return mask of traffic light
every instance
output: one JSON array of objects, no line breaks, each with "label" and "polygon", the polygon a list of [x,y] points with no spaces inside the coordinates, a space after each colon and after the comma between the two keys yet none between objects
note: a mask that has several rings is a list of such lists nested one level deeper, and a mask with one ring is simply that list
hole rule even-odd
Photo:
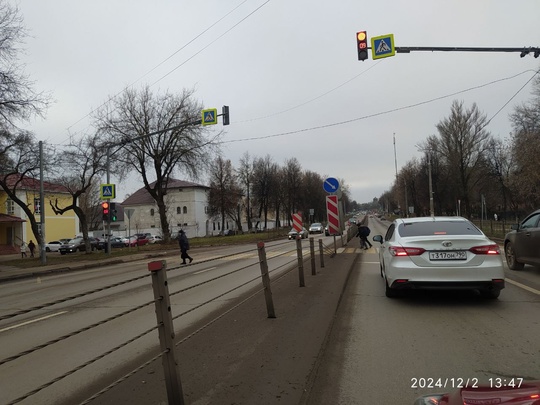
[{"label": "traffic light", "polygon": [[111,220],[112,222],[116,222],[117,220],[117,215],[116,204],[115,202],[111,202],[110,205],[111,216]]},{"label": "traffic light", "polygon": [[222,113],[223,125],[229,125],[230,122],[229,117],[229,106],[224,106],[226,105],[222,106]]},{"label": "traffic light", "polygon": [[109,202],[105,201],[101,203],[103,216],[103,221],[107,221],[109,220],[110,206]]},{"label": "traffic light", "polygon": [[363,61],[367,59],[368,59],[368,51],[367,32],[365,31],[361,31],[356,33],[357,42],[358,60]]}]

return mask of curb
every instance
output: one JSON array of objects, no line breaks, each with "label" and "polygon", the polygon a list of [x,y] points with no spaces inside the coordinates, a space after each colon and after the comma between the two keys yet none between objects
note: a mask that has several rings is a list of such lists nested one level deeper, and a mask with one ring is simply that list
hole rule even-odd
[{"label": "curb", "polygon": [[113,265],[132,262],[135,261],[163,257],[167,257],[171,255],[170,253],[158,253],[156,254],[144,254],[144,256],[138,257],[132,257],[124,259],[114,259],[91,262],[92,263],[82,263],[70,266],[65,266],[40,270],[29,269],[26,271],[22,269],[17,269],[21,273],[13,274],[0,275],[0,283],[37,277],[57,274],[90,269],[107,265]]}]

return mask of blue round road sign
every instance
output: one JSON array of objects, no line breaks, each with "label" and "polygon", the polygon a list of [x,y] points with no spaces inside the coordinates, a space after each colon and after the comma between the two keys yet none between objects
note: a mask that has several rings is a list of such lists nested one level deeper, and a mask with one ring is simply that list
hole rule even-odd
[{"label": "blue round road sign", "polygon": [[325,179],[323,183],[323,187],[326,192],[329,193],[336,193],[339,189],[339,181],[335,178],[330,177],[326,179]]}]

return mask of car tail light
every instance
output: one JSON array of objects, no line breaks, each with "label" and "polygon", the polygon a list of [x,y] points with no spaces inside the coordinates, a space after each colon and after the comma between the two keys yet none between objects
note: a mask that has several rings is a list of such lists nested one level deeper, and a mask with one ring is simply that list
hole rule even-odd
[{"label": "car tail light", "polygon": [[389,251],[392,256],[417,256],[422,255],[425,251],[426,250],[422,248],[410,247],[391,246],[390,248],[389,246]]},{"label": "car tail light", "polygon": [[477,246],[469,249],[472,253],[479,255],[500,255],[500,249],[498,245],[494,244],[492,245]]}]

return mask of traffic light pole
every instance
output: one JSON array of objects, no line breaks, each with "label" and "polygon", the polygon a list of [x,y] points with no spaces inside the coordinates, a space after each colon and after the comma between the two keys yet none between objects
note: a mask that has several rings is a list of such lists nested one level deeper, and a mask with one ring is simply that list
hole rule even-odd
[{"label": "traffic light pole", "polygon": [[413,51],[428,51],[432,52],[436,51],[451,52],[521,52],[520,56],[523,57],[531,53],[532,53],[536,59],[540,56],[540,47],[504,48],[506,47],[397,47],[396,45],[395,49],[396,53],[409,53]]},{"label": "traffic light pole", "polygon": [[[110,238],[111,230],[110,219],[111,215],[110,204],[110,200],[109,203],[109,215],[107,215],[106,223],[107,241],[107,247],[106,254],[111,255],[111,242]],[[111,146],[107,146],[106,157],[106,171],[107,173],[106,184],[110,184],[110,150]]]}]

